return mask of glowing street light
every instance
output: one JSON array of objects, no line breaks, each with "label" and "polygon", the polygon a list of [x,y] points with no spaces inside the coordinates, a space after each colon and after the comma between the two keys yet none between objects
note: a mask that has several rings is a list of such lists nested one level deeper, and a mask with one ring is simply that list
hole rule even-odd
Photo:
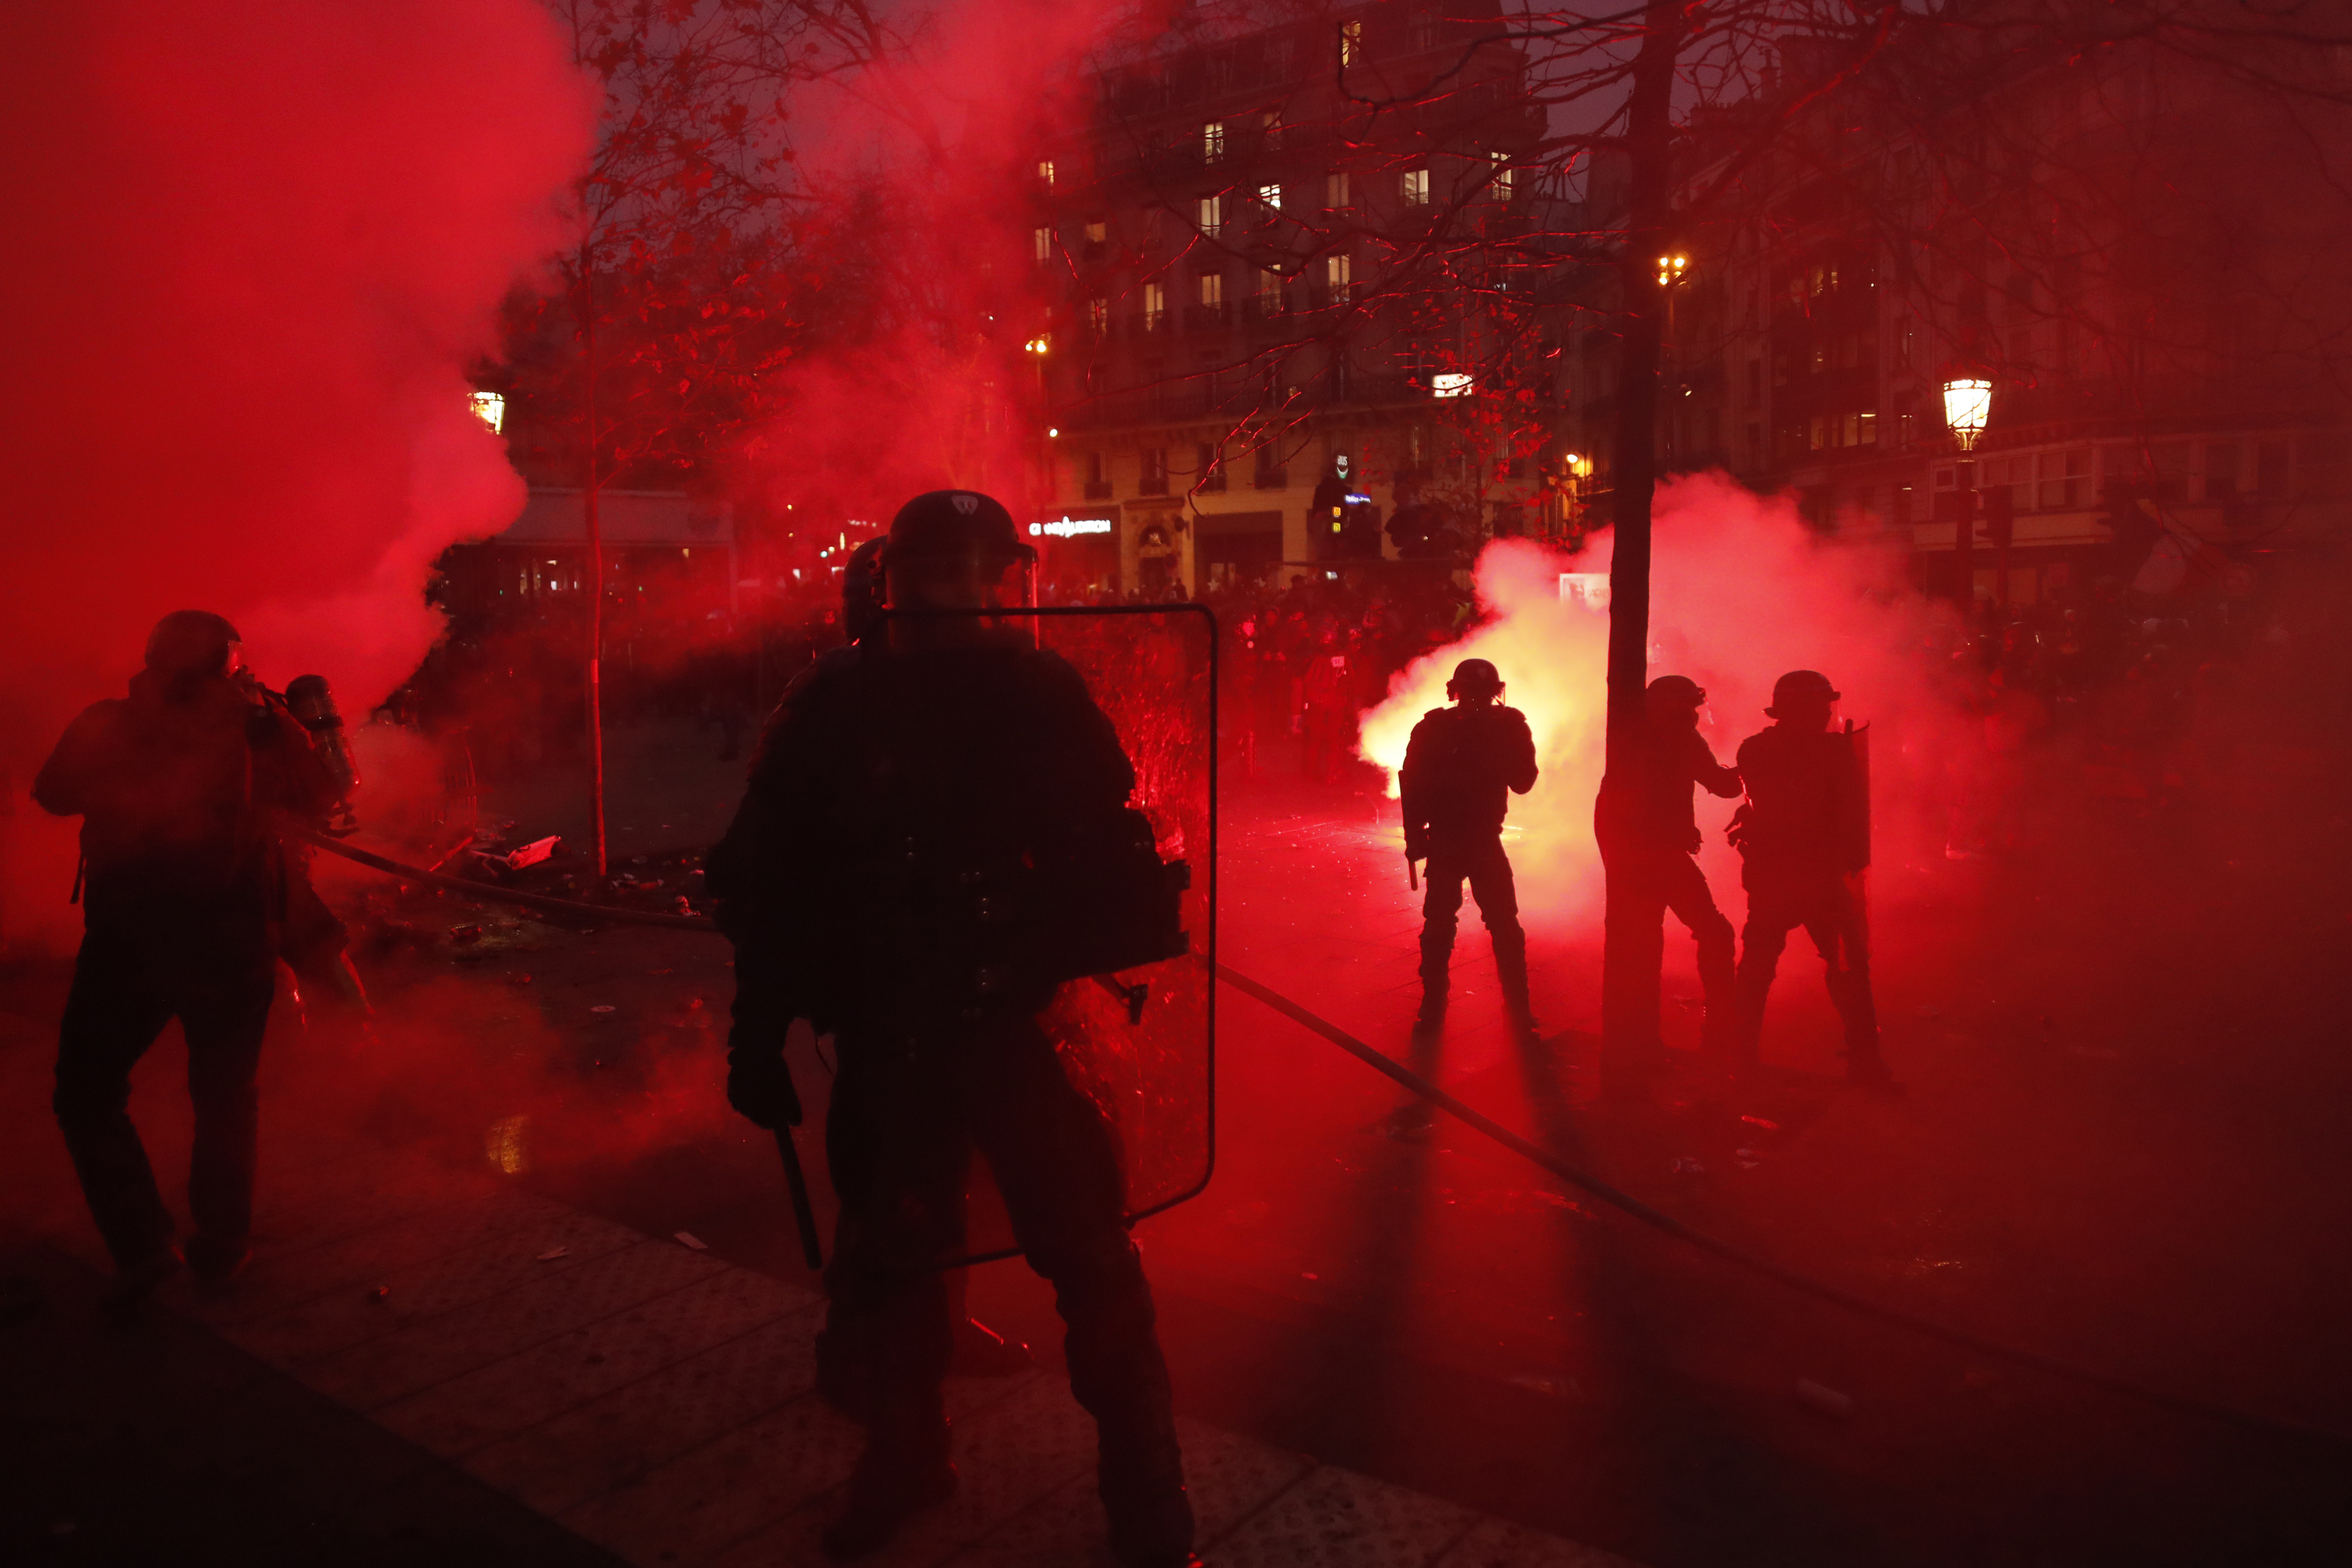
[{"label": "glowing street light", "polygon": [[468,405],[471,412],[494,434],[501,434],[506,403],[504,396],[498,392],[477,390],[470,395]]},{"label": "glowing street light", "polygon": [[1970,451],[1987,425],[1991,396],[1991,383],[1986,379],[1964,378],[1947,381],[1942,390],[1947,422],[1962,451]]},{"label": "glowing street light", "polygon": [[1024,343],[1025,352],[1041,356],[1049,351],[1049,339],[1042,334]]},{"label": "glowing street light", "polygon": [[1661,256],[1657,260],[1657,281],[1663,286],[1670,286],[1682,280],[1689,266],[1689,259],[1686,255],[1676,254],[1668,256]]}]

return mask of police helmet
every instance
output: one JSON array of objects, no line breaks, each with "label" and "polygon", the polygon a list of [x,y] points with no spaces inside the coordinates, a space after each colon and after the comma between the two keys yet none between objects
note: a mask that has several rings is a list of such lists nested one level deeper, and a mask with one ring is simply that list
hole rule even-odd
[{"label": "police helmet", "polygon": [[198,610],[181,610],[166,615],[154,626],[144,647],[145,667],[163,675],[177,677],[217,675],[227,668],[231,647],[243,642],[238,631],[224,616]]},{"label": "police helmet", "polygon": [[1696,708],[1706,702],[1706,692],[1689,678],[1678,675],[1665,675],[1652,680],[1646,689],[1648,701],[1662,706],[1671,704]]},{"label": "police helmet", "polygon": [[1007,563],[1031,557],[1034,552],[1022,541],[1008,510],[993,498],[971,490],[938,490],[919,495],[903,505],[890,523],[885,563],[951,555],[976,548],[984,557]]},{"label": "police helmet", "polygon": [[1484,658],[1469,658],[1458,663],[1445,688],[1448,698],[1465,700],[1494,697],[1501,692],[1504,684],[1496,666]]},{"label": "police helmet", "polygon": [[1764,710],[1769,717],[1780,717],[1780,706],[1787,701],[1811,700],[1829,702],[1840,700],[1843,694],[1835,689],[1826,676],[1813,670],[1801,669],[1783,674],[1773,685],[1772,705]]}]

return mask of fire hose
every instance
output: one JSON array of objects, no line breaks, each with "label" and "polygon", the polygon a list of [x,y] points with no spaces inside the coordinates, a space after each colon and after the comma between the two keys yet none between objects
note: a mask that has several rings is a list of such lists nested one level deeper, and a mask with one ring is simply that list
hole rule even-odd
[{"label": "fire hose", "polygon": [[[1870,1299],[1773,1261],[1693,1226],[1614,1186],[1509,1129],[1303,1005],[1223,963],[1216,963],[1215,977],[1293,1021],[1481,1134],[1628,1217],[1728,1265],[1866,1319],[2152,1406],[2243,1428],[2273,1432],[2336,1447],[2352,1447],[2352,1436],[2279,1417],[2258,1415],[2190,1394],[2154,1387],[2037,1351],[1987,1338]],[[606,921],[715,932],[718,927],[706,917],[668,915],[537,895],[411,867],[299,826],[293,835],[339,856],[410,881],[447,888],[474,897]],[[778,1132],[804,1254],[813,1268],[821,1265],[814,1216],[789,1131]],[[1123,999],[1129,991],[1106,975],[1100,981]]]}]

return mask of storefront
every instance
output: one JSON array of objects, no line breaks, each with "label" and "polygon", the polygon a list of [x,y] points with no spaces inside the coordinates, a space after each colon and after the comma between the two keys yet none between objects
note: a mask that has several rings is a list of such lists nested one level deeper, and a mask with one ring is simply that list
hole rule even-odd
[{"label": "storefront", "polygon": [[1119,589],[1118,509],[1114,506],[1057,512],[1033,521],[1027,525],[1028,542],[1039,552],[1039,592],[1045,603],[1070,603]]}]

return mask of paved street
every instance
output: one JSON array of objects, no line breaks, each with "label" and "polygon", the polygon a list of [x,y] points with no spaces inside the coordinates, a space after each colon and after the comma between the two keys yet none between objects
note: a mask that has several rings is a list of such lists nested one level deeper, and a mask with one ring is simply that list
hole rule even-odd
[{"label": "paved street", "polygon": [[[1216,1561],[1234,1563],[1583,1563],[1599,1550],[1646,1563],[2320,1561],[2343,1523],[2340,1448],[2164,1411],[1847,1316],[1665,1241],[1415,1101],[1296,1024],[1227,987],[1220,996],[1218,1173],[1205,1195],[1141,1226]],[[2111,915],[2116,887],[2036,903],[1975,866],[1888,868],[1882,910],[1882,999],[1906,1099],[1856,1098],[1834,1085],[1832,1020],[1810,961],[1786,966],[1753,1121],[1727,1135],[1674,1110],[1606,1113],[1591,1102],[1597,952],[1577,930],[1535,932],[1541,1051],[1509,1045],[1478,926],[1465,920],[1454,1017],[1433,1046],[1408,1038],[1414,910],[1377,803],[1273,782],[1228,797],[1222,958],[1582,1166],[1700,1228],[1894,1306],[2262,1416],[2344,1430],[2352,1388],[2329,1306],[2346,1289],[2339,1145],[2326,1130],[2341,1068],[2325,1051],[2328,973],[2284,942],[2281,889],[2313,899],[2320,868],[2253,865],[2228,907],[2183,908],[2156,878],[2135,889],[2158,963],[2084,972],[2048,958],[2070,924]],[[231,1298],[167,1294],[173,1357],[226,1357],[337,1443],[365,1447],[369,1498],[430,1478],[435,1503],[403,1516],[515,1561],[795,1562],[850,1452],[847,1430],[807,1394],[813,1282],[796,1254],[772,1142],[727,1111],[719,1092],[727,950],[704,935],[619,928],[583,933],[419,895],[377,910],[378,1044],[276,1026],[260,1262]],[[1015,1262],[971,1272],[971,1311],[1037,1350],[1034,1375],[957,1387],[965,1492],[906,1547],[910,1561],[1085,1561],[1094,1541],[1083,1423],[1060,1378],[1049,1292]],[[32,963],[8,978],[2,1175],[25,1194],[17,1250],[95,1258],[40,1100],[61,969]],[[678,888],[734,785],[689,742],[663,737],[675,794],[633,804],[621,862]],[[2191,944],[2240,986],[2230,1048],[2201,1049],[2160,956]],[[165,1170],[185,1158],[170,1045],[142,1071],[136,1110]],[[40,1359],[90,1293],[88,1270],[56,1260],[49,1313],[0,1335],[16,1363]],[[802,1142],[826,1212],[819,1136],[827,1067],[804,1037],[792,1054],[813,1113]],[[16,1531],[58,1563],[108,1562],[90,1522],[62,1537],[29,1515]],[[1669,942],[1670,1045],[1695,1038],[1686,942]],[[2030,910],[1995,942],[1967,935],[1979,902],[2000,895]],[[63,1364],[97,1379],[119,1342],[81,1333]],[[520,797],[491,803],[526,837],[562,817]]]}]

